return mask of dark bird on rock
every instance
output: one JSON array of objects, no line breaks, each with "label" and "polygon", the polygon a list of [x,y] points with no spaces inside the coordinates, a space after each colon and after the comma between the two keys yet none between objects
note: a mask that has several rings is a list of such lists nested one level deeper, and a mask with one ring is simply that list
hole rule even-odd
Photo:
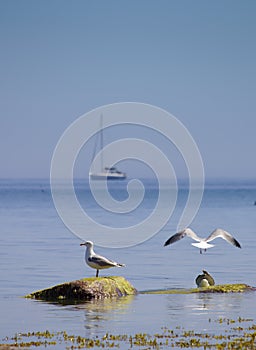
[{"label": "dark bird on rock", "polygon": [[213,278],[206,270],[202,270],[203,274],[197,276],[196,280],[195,280],[198,287],[207,287],[212,286],[216,283],[215,282]]}]

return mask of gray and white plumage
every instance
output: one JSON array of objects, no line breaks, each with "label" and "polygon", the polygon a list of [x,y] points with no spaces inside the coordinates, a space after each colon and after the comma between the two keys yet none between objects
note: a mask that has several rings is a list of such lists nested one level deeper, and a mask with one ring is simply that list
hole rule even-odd
[{"label": "gray and white plumage", "polygon": [[99,270],[114,267],[123,267],[126,265],[118,263],[100,255],[96,254],[93,249],[93,242],[89,241],[86,242],[82,243],[81,242],[80,246],[86,246],[85,259],[86,263],[92,268],[96,269],[96,277],[98,277],[99,271]]},{"label": "gray and white plumage", "polygon": [[206,270],[202,270],[203,274],[197,276],[197,277],[195,281],[198,287],[207,287],[215,285],[215,282],[213,278]]},{"label": "gray and white plumage", "polygon": [[231,234],[224,230],[219,228],[215,230],[206,238],[202,238],[198,236],[197,235],[192,229],[188,228],[187,228],[170,237],[165,243],[164,246],[166,246],[176,242],[183,238],[187,236],[200,243],[192,243],[192,245],[199,248],[200,249],[200,253],[202,253],[202,249],[206,251],[206,249],[214,247],[214,246],[215,245],[207,243],[217,238],[221,238],[225,240],[229,243],[239,248],[241,248],[240,244]]}]

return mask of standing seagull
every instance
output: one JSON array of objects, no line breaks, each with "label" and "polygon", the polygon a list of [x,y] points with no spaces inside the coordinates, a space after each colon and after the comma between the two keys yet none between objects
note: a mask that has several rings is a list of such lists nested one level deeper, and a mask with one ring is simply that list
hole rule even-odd
[{"label": "standing seagull", "polygon": [[88,265],[93,268],[97,270],[96,273],[96,277],[98,277],[100,268],[101,269],[106,269],[112,267],[122,267],[126,266],[124,264],[120,264],[106,258],[95,253],[93,249],[93,243],[90,241],[86,241],[88,242],[82,243],[81,242],[80,246],[86,246],[85,260]]},{"label": "standing seagull", "polygon": [[175,242],[187,236],[200,243],[192,243],[192,245],[199,248],[200,250],[200,254],[202,254],[202,250],[206,251],[208,248],[215,247],[213,246],[215,245],[207,243],[219,237],[225,240],[235,246],[239,248],[241,248],[241,246],[239,242],[229,233],[220,228],[215,230],[206,238],[202,238],[198,237],[196,233],[191,229],[189,228],[184,229],[184,230],[177,233],[172,236],[165,242],[164,246],[166,246]]}]

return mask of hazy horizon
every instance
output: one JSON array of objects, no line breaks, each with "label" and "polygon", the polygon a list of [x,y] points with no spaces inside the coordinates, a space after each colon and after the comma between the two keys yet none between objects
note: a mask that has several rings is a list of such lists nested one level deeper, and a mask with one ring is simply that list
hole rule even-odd
[{"label": "hazy horizon", "polygon": [[[256,23],[255,19],[256,2],[252,0],[244,2],[237,0],[206,2],[202,0],[188,1],[121,1],[111,0],[107,2],[79,0],[72,2],[67,0],[25,1],[0,1],[0,33],[1,53],[0,72],[1,76],[0,91],[1,95],[0,110],[1,125],[0,132],[0,151],[1,165],[0,178],[47,178],[50,173],[51,161],[55,147],[64,131],[82,115],[101,106],[129,101],[135,101],[159,107],[174,115],[191,134],[201,154],[206,178],[256,179],[256,164],[254,155],[256,122],[256,48],[255,43]],[[177,178],[187,175],[185,162],[163,138],[157,144],[163,153],[173,162]],[[80,152],[74,175],[82,178],[87,175],[93,149],[93,142],[88,142],[88,149]],[[124,162],[119,166],[132,177],[144,176],[148,174],[149,169],[141,164]],[[105,142],[113,142],[119,137],[117,131],[106,135]],[[154,143],[157,139],[156,135],[148,133],[146,140]],[[136,130],[136,138],[143,136]]]}]

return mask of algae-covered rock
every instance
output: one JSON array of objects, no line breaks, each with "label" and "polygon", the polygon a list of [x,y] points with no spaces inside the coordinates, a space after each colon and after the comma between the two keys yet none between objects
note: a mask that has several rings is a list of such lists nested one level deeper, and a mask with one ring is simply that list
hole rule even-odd
[{"label": "algae-covered rock", "polygon": [[137,293],[136,289],[128,282],[125,278],[117,276],[113,276],[109,277],[91,278],[86,278],[69,282],[54,286],[49,288],[34,292],[25,297],[34,299],[50,301],[57,301],[61,302],[66,301],[82,301],[94,299],[113,297],[119,297],[129,295],[133,295]]},{"label": "algae-covered rock", "polygon": [[146,294],[182,294],[203,293],[238,293],[252,291],[256,291],[256,288],[250,286],[246,284],[225,284],[223,285],[216,285],[203,288],[181,289],[156,290],[148,291],[144,291],[141,293]]},{"label": "algae-covered rock", "polygon": [[256,289],[255,287],[252,287],[246,284],[225,284],[223,285],[216,285],[205,288],[198,288],[198,292],[203,293],[239,293],[251,291],[255,291]]}]

